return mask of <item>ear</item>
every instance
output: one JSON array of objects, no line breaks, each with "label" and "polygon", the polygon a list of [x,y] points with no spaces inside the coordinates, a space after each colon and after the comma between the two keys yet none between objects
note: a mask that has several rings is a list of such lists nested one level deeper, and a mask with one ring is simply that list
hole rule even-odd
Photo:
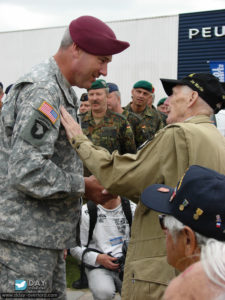
[{"label": "ear", "polygon": [[82,50],[80,48],[75,42],[74,44],[73,42],[72,47],[71,49],[74,57],[78,57],[80,54]]},{"label": "ear", "polygon": [[196,252],[197,248],[197,243],[195,234],[190,227],[186,226],[185,226],[183,230],[184,235],[185,251],[185,256],[190,256],[194,254]]},{"label": "ear", "polygon": [[197,91],[192,91],[190,94],[189,100],[188,107],[192,107],[196,102],[199,96]]}]

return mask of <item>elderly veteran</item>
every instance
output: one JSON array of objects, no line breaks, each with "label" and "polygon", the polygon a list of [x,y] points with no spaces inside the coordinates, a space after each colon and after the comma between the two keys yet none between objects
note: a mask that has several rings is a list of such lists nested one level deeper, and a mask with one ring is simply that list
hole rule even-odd
[{"label": "elderly veteran", "polygon": [[[225,175],[225,140],[210,120],[211,113],[225,106],[225,93],[218,79],[211,74],[197,73],[188,76],[181,80],[175,80],[161,79],[168,96],[170,111],[168,115],[168,125],[157,133],[152,141],[147,143],[134,155],[129,154],[121,155],[115,152],[111,156],[108,152],[97,148],[83,135],[80,127],[62,107],[62,122],[66,129],[68,137],[72,145],[91,172],[96,176],[107,190],[113,193],[126,196],[130,199],[138,201],[141,193],[149,184],[160,183],[175,187],[179,179],[190,165],[196,164],[213,169]],[[126,262],[122,293],[123,299],[160,299],[163,294],[168,283],[175,274],[174,269],[167,264],[166,257],[165,238],[158,223],[158,214],[139,202],[135,214]]]},{"label": "elderly veteran", "polygon": [[[0,293],[11,293],[15,291],[15,287],[21,288],[29,294],[41,292],[43,294],[54,292],[57,299],[66,299],[65,262],[63,256],[63,249],[76,246],[76,227],[79,221],[81,204],[80,198],[83,194],[86,184],[86,192],[92,200],[97,191],[101,195],[102,188],[83,178],[83,168],[82,163],[78,156],[72,149],[66,137],[65,131],[60,124],[60,105],[64,105],[71,114],[73,119],[77,120],[78,101],[72,86],[88,89],[99,75],[107,76],[107,66],[113,55],[126,49],[130,43],[117,40],[113,31],[104,23],[98,19],[90,16],[82,16],[72,21],[66,30],[57,53],[52,57],[34,68],[15,83],[9,93],[4,104],[0,119],[1,124],[0,129],[0,192],[1,196],[0,209]],[[28,282],[35,282],[36,290],[33,285]],[[98,190],[91,190],[94,185]],[[15,283],[18,279],[24,279],[19,282]]]},{"label": "elderly veteran", "polygon": [[189,269],[171,282],[164,295],[164,300],[175,299],[213,299],[225,291],[225,205],[224,201],[225,195],[225,176],[213,170],[198,166],[192,165],[185,173],[175,188],[160,184],[154,184],[145,189],[141,197],[142,203],[150,209],[162,213],[159,217],[160,224],[166,235],[167,259],[168,263],[180,271],[183,271],[196,262],[201,261]]},{"label": "elderly veteran", "polygon": [[145,135],[145,139],[151,140],[154,136],[157,131],[165,126],[161,113],[158,112],[152,104],[153,100],[153,95],[155,90],[153,86],[150,82],[144,80],[140,80],[133,85],[132,94],[132,100],[124,109],[128,111],[132,112],[138,115],[141,119],[141,126],[143,131]]}]

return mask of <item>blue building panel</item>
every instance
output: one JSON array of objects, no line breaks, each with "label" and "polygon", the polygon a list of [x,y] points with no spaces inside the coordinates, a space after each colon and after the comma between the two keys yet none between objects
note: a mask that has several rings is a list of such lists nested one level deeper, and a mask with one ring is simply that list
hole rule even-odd
[{"label": "blue building panel", "polygon": [[225,61],[225,10],[218,10],[216,11],[211,11],[194,13],[182,14],[179,15],[179,28],[178,51],[178,77],[179,79],[191,73],[202,72],[210,73],[209,61]]}]

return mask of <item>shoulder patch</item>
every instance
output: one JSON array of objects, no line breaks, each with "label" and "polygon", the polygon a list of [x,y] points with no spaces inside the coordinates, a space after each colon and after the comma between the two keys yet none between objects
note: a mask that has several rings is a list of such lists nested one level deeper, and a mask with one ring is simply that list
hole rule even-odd
[{"label": "shoulder patch", "polygon": [[41,105],[38,109],[41,113],[42,113],[50,120],[52,124],[56,124],[55,123],[59,117],[59,115],[55,110],[48,102],[44,101],[43,101]]}]

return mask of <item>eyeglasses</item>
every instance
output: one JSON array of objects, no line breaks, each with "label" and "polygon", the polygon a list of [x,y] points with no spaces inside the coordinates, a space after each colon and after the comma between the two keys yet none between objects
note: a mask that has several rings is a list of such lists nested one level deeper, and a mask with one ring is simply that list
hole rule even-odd
[{"label": "eyeglasses", "polygon": [[160,225],[162,229],[163,230],[167,230],[167,227],[165,225],[165,216],[167,215],[163,214],[162,215],[158,215]]}]

